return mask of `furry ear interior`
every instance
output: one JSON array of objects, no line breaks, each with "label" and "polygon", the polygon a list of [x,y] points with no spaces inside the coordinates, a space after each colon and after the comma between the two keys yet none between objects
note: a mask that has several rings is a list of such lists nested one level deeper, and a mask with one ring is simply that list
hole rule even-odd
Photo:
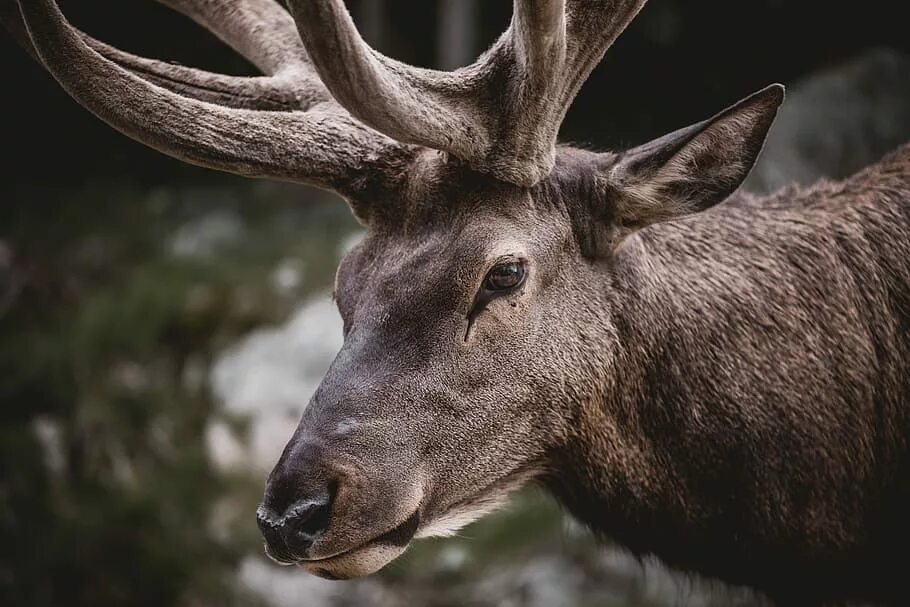
[{"label": "furry ear interior", "polygon": [[763,146],[770,128],[784,97],[784,87],[776,84],[757,92],[710,119],[677,131],[633,149],[619,156],[606,175],[610,187],[617,195],[616,203],[617,243],[626,235],[648,225],[703,211],[724,200],[740,186],[751,170]]}]

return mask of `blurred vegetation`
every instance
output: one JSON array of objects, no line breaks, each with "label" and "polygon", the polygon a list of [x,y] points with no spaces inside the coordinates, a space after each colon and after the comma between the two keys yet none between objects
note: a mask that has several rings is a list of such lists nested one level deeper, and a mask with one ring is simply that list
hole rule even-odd
[{"label": "blurred vegetation", "polygon": [[[10,194],[17,202],[0,210],[0,242],[7,258],[0,285],[0,403],[0,605],[149,605],[218,603],[237,597],[228,577],[240,556],[258,543],[250,509],[237,529],[219,533],[211,528],[214,507],[240,483],[254,504],[261,486],[217,473],[209,459],[202,433],[214,407],[206,381],[212,354],[251,327],[283,318],[301,293],[278,293],[269,282],[269,271],[281,257],[322,258],[354,224],[342,205],[301,209],[289,189],[253,183],[243,191],[243,204],[218,190],[156,190],[149,194],[123,188],[86,187],[78,191],[35,188]],[[178,227],[215,210],[237,238],[215,235],[211,251],[180,251]],[[335,260],[331,256],[308,272],[308,285],[329,285]],[[320,224],[301,240],[301,226],[309,219]]]}]

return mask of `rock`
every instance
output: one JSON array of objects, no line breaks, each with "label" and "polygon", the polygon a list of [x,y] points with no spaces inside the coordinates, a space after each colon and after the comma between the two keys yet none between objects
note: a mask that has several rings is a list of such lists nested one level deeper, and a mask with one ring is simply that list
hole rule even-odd
[{"label": "rock", "polygon": [[230,467],[243,460],[249,468],[266,474],[277,461],[285,444],[293,433],[303,410],[342,343],[341,319],[328,293],[322,292],[308,301],[283,325],[256,330],[237,344],[223,352],[214,363],[210,377],[213,392],[227,413],[250,419],[250,427],[246,454],[241,457],[231,435],[213,421],[208,433],[210,454],[220,467]]},{"label": "rock", "polygon": [[843,65],[804,79],[789,88],[787,99],[777,119],[758,164],[746,184],[746,189],[758,193],[770,192],[794,182],[803,185],[810,185],[822,177],[844,178],[876,161],[901,144],[910,140],[910,56],[886,49],[875,49]]}]

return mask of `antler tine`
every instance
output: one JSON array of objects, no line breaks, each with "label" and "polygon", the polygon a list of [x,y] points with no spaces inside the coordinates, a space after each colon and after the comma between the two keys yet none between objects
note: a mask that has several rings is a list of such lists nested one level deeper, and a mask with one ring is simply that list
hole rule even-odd
[{"label": "antler tine", "polygon": [[[132,55],[95,39],[75,29],[88,46],[107,59],[141,77],[181,95],[230,107],[251,109],[288,111],[305,109],[316,103],[330,100],[330,95],[324,87],[314,87],[307,82],[288,77],[240,77],[224,75]],[[0,22],[20,45],[37,61],[42,62],[32,43],[15,0],[0,0]]]},{"label": "antler tine", "polygon": [[315,79],[304,79],[285,72],[276,76],[246,77],[230,76],[133,55],[83,34],[83,39],[87,45],[107,59],[151,82],[181,95],[229,107],[262,110],[286,111],[305,110],[315,104],[331,100],[329,92]]},{"label": "antler tine", "polygon": [[646,4],[647,0],[570,0],[567,10],[567,64],[571,66],[571,73],[567,74],[563,81],[567,102],[571,102],[578,90],[608,50]]},{"label": "antler tine", "polygon": [[[476,147],[485,147],[488,133],[475,130],[461,117],[451,111],[451,105],[459,103],[451,97],[460,93],[458,82],[447,73],[416,69],[389,59],[371,49],[359,34],[342,0],[289,0],[288,7],[297,24],[297,28],[318,74],[337,101],[356,117],[380,131],[398,140],[449,151],[465,158],[477,155]],[[471,106],[471,99],[467,96],[461,101],[466,110]],[[452,86],[436,86],[446,79]]]},{"label": "antler tine", "polygon": [[521,62],[527,80],[540,86],[545,86],[563,65],[566,55],[566,45],[565,0],[525,0],[515,2],[511,29],[517,58]]},{"label": "antler tine", "polygon": [[368,46],[357,31],[342,0],[288,0],[289,9],[317,72],[334,97],[353,115],[378,130],[401,141],[423,145],[448,152],[462,159],[475,169],[521,185],[532,185],[548,174],[554,164],[556,135],[565,113],[579,87],[613,41],[647,0],[570,0],[567,7],[565,0],[515,0],[511,27],[475,64],[451,73],[412,67],[385,57]]},{"label": "antler tine", "polygon": [[290,15],[274,0],[157,0],[161,3],[188,16],[213,33],[234,50],[246,58],[265,74],[273,75],[286,70],[302,70],[308,65],[307,53],[301,42],[294,22]]},{"label": "antler tine", "polygon": [[68,24],[54,0],[30,0],[20,3],[20,9],[35,51],[44,65],[72,97],[107,123],[129,136],[174,157],[203,166],[255,177],[269,177],[306,183],[334,190],[350,196],[359,193],[355,188],[366,185],[362,178],[364,173],[384,175],[383,165],[400,159],[402,146],[363,126],[332,102],[317,104],[307,112],[259,111],[229,108],[182,96],[148,81],[99,54],[87,44],[82,34]]}]

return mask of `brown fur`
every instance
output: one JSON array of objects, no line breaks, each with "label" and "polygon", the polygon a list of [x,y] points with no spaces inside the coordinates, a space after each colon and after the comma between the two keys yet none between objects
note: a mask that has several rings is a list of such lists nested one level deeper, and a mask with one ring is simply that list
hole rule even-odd
[{"label": "brown fur", "polygon": [[578,382],[592,388],[577,413],[569,439],[556,452],[554,470],[545,481],[571,511],[594,528],[640,553],[656,553],[671,565],[762,589],[783,603],[806,605],[825,599],[862,598],[901,604],[904,591],[899,554],[910,538],[910,455],[907,443],[910,436],[910,145],[844,183],[822,183],[804,192],[788,190],[764,199],[735,198],[698,217],[648,228],[626,245],[611,265],[609,291],[599,332],[615,333],[611,357],[579,372]]}]

